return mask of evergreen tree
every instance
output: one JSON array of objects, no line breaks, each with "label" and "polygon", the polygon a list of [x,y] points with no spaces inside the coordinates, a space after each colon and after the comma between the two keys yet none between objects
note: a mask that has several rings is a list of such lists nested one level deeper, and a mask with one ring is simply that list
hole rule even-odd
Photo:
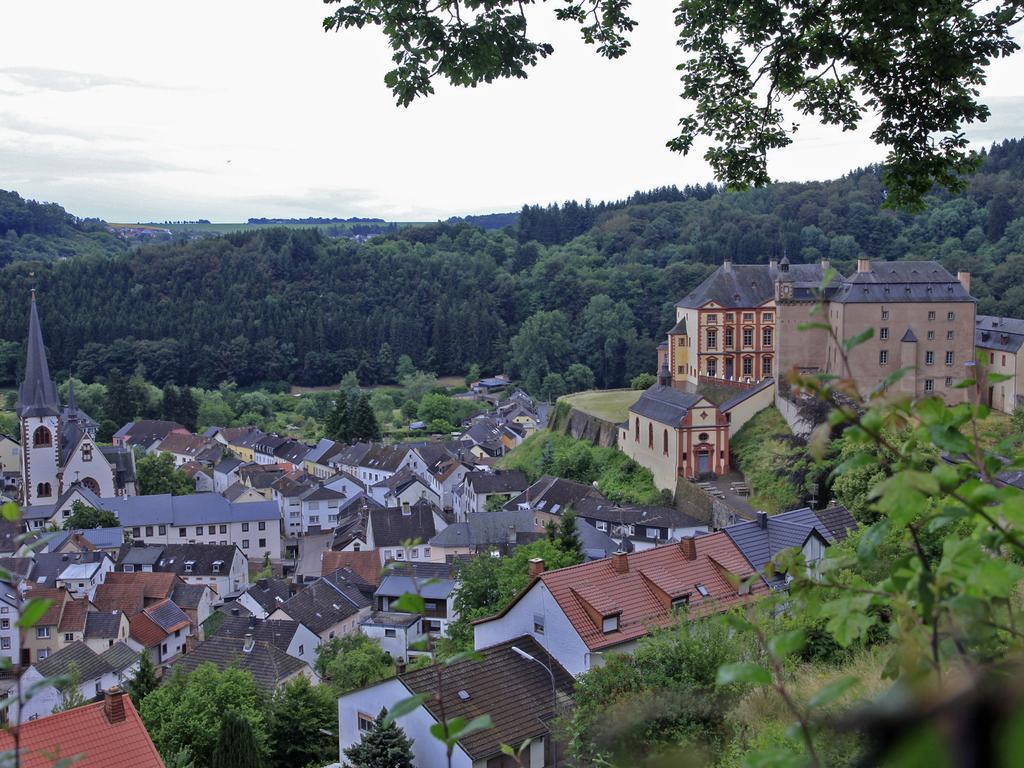
[{"label": "evergreen tree", "polygon": [[572,509],[568,509],[561,517],[561,523],[559,528],[557,544],[562,551],[575,556],[577,562],[583,562],[583,556],[582,546],[579,536],[576,521],[576,514]]},{"label": "evergreen tree", "polygon": [[249,722],[235,711],[228,711],[222,722],[218,741],[211,755],[211,768],[263,768],[256,741]]},{"label": "evergreen tree", "polygon": [[178,421],[178,414],[180,410],[179,395],[179,391],[177,387],[172,384],[166,384],[162,391],[162,419],[170,421]]},{"label": "evergreen tree", "polygon": [[159,683],[155,673],[155,668],[148,653],[143,651],[140,656],[139,668],[134,676],[127,684],[127,689],[133,703],[138,710],[141,705],[142,701],[147,695],[158,687]]},{"label": "evergreen tree", "polygon": [[189,430],[195,432],[198,426],[198,416],[199,404],[197,399],[191,388],[186,386],[181,388],[178,399],[178,417],[176,420]]},{"label": "evergreen tree", "polygon": [[106,394],[104,402],[104,410],[110,420],[119,425],[123,425],[135,419],[140,405],[136,399],[136,389],[131,384],[128,378],[120,370],[115,368],[109,372],[106,387]]},{"label": "evergreen tree", "polygon": [[412,768],[412,743],[406,736],[403,730],[394,722],[384,726],[386,711],[382,709],[370,730],[364,732],[360,742],[345,750],[345,756],[354,768]]},{"label": "evergreen tree", "polygon": [[381,439],[381,429],[368,398],[365,394],[359,394],[355,400],[351,420],[351,440],[356,441],[373,441]]},{"label": "evergreen tree", "polygon": [[555,461],[553,442],[549,437],[545,442],[541,452],[539,467],[539,471],[541,475],[549,474],[553,473]]},{"label": "evergreen tree", "polygon": [[339,389],[336,396],[334,405],[325,422],[325,433],[329,438],[347,443],[352,441],[352,415],[350,407],[351,397],[345,389]]}]

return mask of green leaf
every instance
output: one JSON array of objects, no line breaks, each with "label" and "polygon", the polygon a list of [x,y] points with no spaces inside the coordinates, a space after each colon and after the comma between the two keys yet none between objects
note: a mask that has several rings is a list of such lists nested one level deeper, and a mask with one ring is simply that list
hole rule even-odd
[{"label": "green leaf", "polygon": [[844,676],[825,685],[814,694],[808,702],[808,706],[813,709],[821,707],[825,707],[839,700],[842,696],[859,683],[858,677],[850,676]]},{"label": "green leaf", "polygon": [[806,637],[805,632],[801,629],[797,629],[774,636],[768,642],[768,651],[779,660],[802,649],[806,644]]},{"label": "green leaf", "polygon": [[405,593],[392,605],[391,610],[395,612],[419,614],[423,613],[425,608],[425,602],[422,597],[413,593]]},{"label": "green leaf", "polygon": [[1013,374],[1001,374],[992,372],[988,372],[985,377],[990,384],[999,383],[1007,381],[1013,378]]},{"label": "green leaf", "polygon": [[39,620],[52,604],[54,600],[47,598],[31,598],[28,602],[24,604],[21,614],[16,623],[19,628],[28,628],[33,626]]},{"label": "green leaf", "polygon": [[463,727],[458,735],[460,739],[478,731],[488,729],[493,727],[492,721],[489,715],[485,714],[476,717]]},{"label": "green leaf", "polygon": [[717,685],[727,685],[737,683],[747,683],[757,685],[770,685],[772,681],[771,675],[767,669],[760,665],[748,662],[736,662],[721,666],[717,671],[716,681]]},{"label": "green leaf", "polygon": [[845,460],[835,467],[830,474],[830,479],[832,479],[868,466],[875,466],[879,463],[877,456],[867,453],[856,453]]},{"label": "green leaf", "polygon": [[831,331],[832,327],[828,322],[807,322],[798,324],[797,329],[798,331],[821,330]]},{"label": "green leaf", "polygon": [[398,701],[387,713],[382,724],[386,726],[393,722],[398,718],[416,710],[427,700],[429,694],[421,693]]},{"label": "green leaf", "polygon": [[9,522],[14,522],[18,520],[20,516],[20,511],[18,505],[13,502],[6,502],[0,508],[0,514],[2,514],[3,518]]},{"label": "green leaf", "polygon": [[444,666],[450,666],[457,663],[468,660],[477,661],[483,661],[483,656],[479,653],[471,650],[459,652],[447,658],[444,662]]},{"label": "green leaf", "polygon": [[848,352],[856,347],[873,338],[874,334],[874,328],[871,327],[856,335],[843,341],[843,349]]},{"label": "green leaf", "polygon": [[866,563],[871,561],[877,548],[884,540],[890,531],[891,523],[888,518],[884,518],[879,521],[868,528],[862,536],[858,544],[857,553],[858,557],[861,562]]}]

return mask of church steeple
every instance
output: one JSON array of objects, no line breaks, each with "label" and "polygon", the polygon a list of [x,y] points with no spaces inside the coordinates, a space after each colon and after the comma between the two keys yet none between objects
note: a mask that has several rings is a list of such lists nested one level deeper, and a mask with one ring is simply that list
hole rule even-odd
[{"label": "church steeple", "polygon": [[33,288],[31,300],[26,364],[24,379],[19,388],[16,410],[18,418],[60,415],[60,405],[56,386],[50,376],[38,313]]}]

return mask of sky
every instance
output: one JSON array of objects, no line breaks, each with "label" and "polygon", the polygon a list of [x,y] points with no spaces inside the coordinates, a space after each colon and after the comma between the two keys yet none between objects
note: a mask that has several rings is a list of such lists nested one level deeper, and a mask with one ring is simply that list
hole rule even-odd
[{"label": "sky", "polygon": [[[555,44],[555,54],[530,72],[529,78],[462,89],[438,82],[436,95],[399,108],[382,81],[391,61],[385,39],[376,28],[325,34],[320,23],[328,8],[316,0],[179,0],[171,5],[107,0],[101,3],[5,3],[0,13],[0,189],[14,189],[25,197],[58,202],[74,214],[121,222],[206,219],[229,223],[253,217],[373,216],[402,221],[423,221],[467,214],[517,210],[525,203],[621,198],[638,189],[712,181],[712,173],[701,157],[706,143],[686,158],[664,148],[685,108],[675,67],[679,60],[670,4],[636,2],[632,51],[615,63],[601,59],[570,25],[554,22],[548,5],[530,15],[531,31]],[[884,158],[884,150],[869,140],[870,122],[852,135],[804,119],[794,145],[769,155],[769,172],[778,180],[827,179]],[[978,146],[1021,133],[1024,97],[1018,81],[1024,54],[994,64],[982,96],[993,112],[989,122],[967,132]]]}]

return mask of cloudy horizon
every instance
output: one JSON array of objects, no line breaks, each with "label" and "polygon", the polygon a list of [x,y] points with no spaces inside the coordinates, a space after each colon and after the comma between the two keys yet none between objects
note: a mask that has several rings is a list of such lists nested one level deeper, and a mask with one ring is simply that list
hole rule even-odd
[{"label": "cloudy horizon", "polygon": [[[28,3],[5,9],[5,54],[0,63],[0,186],[31,198],[57,202],[76,215],[118,222],[202,219],[230,222],[255,217],[370,216],[409,221],[516,210],[526,203],[623,198],[638,189],[713,181],[701,147],[685,159],[664,148],[686,106],[678,97],[677,52],[670,8],[635,7],[639,23],[629,55],[609,63],[579,41],[571,26],[550,21],[550,9],[539,8],[530,22],[556,46],[555,55],[530,72],[529,78],[459,90],[437,82],[437,93],[404,109],[396,106],[382,79],[390,64],[385,38],[376,28],[325,34],[319,26],[327,8],[317,2],[285,5],[271,2],[200,4],[191,0],[167,10],[118,0],[96,8],[81,4],[60,7],[60,24],[52,24],[52,8]],[[793,145],[769,156],[769,171],[778,181],[827,179],[884,159],[884,150],[869,140],[870,123],[851,135],[804,120]],[[982,96],[993,112],[989,122],[966,131],[976,147],[1016,135],[1024,112],[1024,99],[1015,83],[1019,55],[993,64]]]}]

